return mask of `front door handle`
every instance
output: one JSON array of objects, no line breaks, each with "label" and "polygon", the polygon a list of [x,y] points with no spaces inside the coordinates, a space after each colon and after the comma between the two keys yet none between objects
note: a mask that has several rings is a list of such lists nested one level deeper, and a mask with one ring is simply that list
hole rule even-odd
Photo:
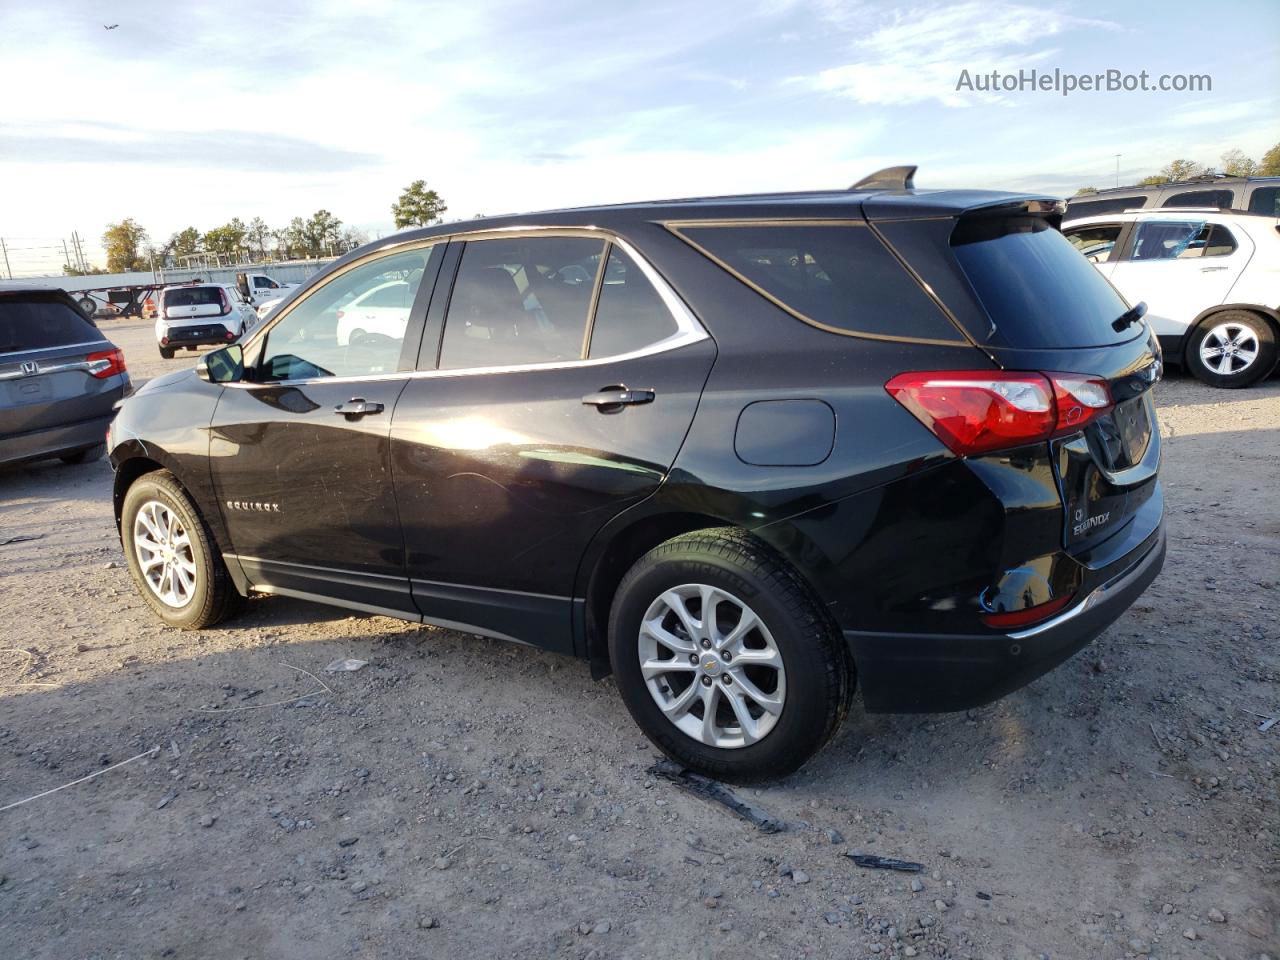
[{"label": "front door handle", "polygon": [[374,401],[368,401],[362,398],[353,398],[346,402],[336,405],[334,409],[339,414],[352,418],[381,412],[385,407],[382,403]]},{"label": "front door handle", "polygon": [[655,392],[651,389],[629,389],[624,386],[613,386],[605,388],[599,392],[582,397],[582,404],[595,406],[602,412],[613,412],[625,405],[635,405],[651,403],[655,398]]},{"label": "front door handle", "polygon": [[1224,271],[1229,268],[1225,266],[1206,266],[1201,268],[1201,272],[1211,272]]}]

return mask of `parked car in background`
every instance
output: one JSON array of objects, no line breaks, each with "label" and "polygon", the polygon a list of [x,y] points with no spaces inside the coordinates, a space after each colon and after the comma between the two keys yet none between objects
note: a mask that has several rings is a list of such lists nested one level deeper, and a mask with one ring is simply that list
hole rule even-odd
[{"label": "parked car in background", "polygon": [[1280,216],[1280,177],[1223,177],[1208,175],[1188,180],[1153,185],[1118,187],[1076,196],[1069,199],[1063,221],[1070,222],[1086,217],[1137,209],[1160,208],[1210,208],[1257,213],[1270,216]]},{"label": "parked car in background", "polygon": [[107,429],[116,403],[129,392],[130,382],[122,352],[105,338],[64,291],[22,282],[0,282],[0,465],[60,457],[66,463],[78,463],[101,456]]},{"label": "parked car in background", "polygon": [[1280,218],[1191,208],[1136,211],[1079,219],[1063,226],[1063,233],[1131,303],[1146,302],[1146,320],[1159,338],[1167,360],[1188,367],[1195,376],[1211,385],[1230,388],[1248,386],[1268,376],[1276,367],[1280,337]]},{"label": "parked car in background", "polygon": [[373,287],[355,297],[336,311],[336,335],[338,344],[343,346],[371,337],[390,337],[402,341],[407,327],[413,296],[418,285],[406,279],[393,279]]},{"label": "parked car in background", "polygon": [[154,329],[161,357],[170,359],[178,349],[194,350],[200,345],[224,345],[237,339],[257,323],[257,316],[252,306],[241,295],[235,286],[222,284],[191,283],[163,288],[159,293],[159,307]]},{"label": "parked car in background", "polygon": [[244,299],[256,307],[269,300],[281,299],[297,288],[300,284],[278,281],[263,273],[237,273],[235,287]]},{"label": "parked car in background", "polygon": [[[114,506],[126,558],[141,595],[164,622],[183,629],[214,625],[248,592],[289,595],[531,644],[587,659],[598,677],[611,673],[636,723],[671,758],[725,780],[752,781],[792,772],[836,733],[858,684],[868,711],[956,711],[992,701],[1061,663],[1118,617],[1159,573],[1165,554],[1159,439],[1151,390],[1159,375],[1158,347],[1146,326],[1057,230],[1060,203],[1048,197],[974,190],[914,192],[909,168],[895,168],[839,191],[640,203],[455,223],[410,231],[355,251],[317,275],[244,341],[206,354],[196,368],[153,380],[125,403],[112,432]],[[342,333],[347,314],[394,285],[409,314],[374,338]]]}]

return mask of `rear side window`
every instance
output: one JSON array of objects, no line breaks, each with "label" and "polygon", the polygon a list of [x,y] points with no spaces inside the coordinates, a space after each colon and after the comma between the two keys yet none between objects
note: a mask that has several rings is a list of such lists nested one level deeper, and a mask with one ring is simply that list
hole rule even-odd
[{"label": "rear side window", "polygon": [[1252,194],[1248,208],[1250,212],[1259,213],[1272,216],[1280,216],[1280,187],[1256,188]]},{"label": "rear side window", "polygon": [[774,303],[804,321],[840,333],[879,337],[964,342],[946,317],[868,227],[846,223],[793,225],[782,223],[745,223],[713,226],[674,226],[676,232]]},{"label": "rear side window", "polygon": [[1140,209],[1146,205],[1147,197],[1139,195],[1137,196],[1111,197],[1094,200],[1071,201],[1068,206],[1068,210],[1072,218],[1079,218],[1123,211],[1130,209]]},{"label": "rear side window", "polygon": [[0,353],[40,349],[100,341],[102,337],[82,314],[56,297],[22,295],[21,299],[0,295]]},{"label": "rear side window", "polygon": [[221,302],[218,287],[193,287],[191,288],[172,289],[163,291],[164,303],[166,307],[177,307],[210,305],[219,306]]},{"label": "rear side window", "polygon": [[1220,224],[1209,224],[1202,221],[1152,221],[1141,222],[1137,228],[1131,260],[1136,261],[1187,259],[1229,255],[1236,250],[1237,245],[1230,231]]},{"label": "rear side window", "polygon": [[1162,207],[1166,208],[1175,207],[1216,207],[1228,210],[1232,206],[1234,194],[1231,190],[1199,190],[1179,193],[1170,197],[1163,202]]},{"label": "rear side window", "polygon": [[582,356],[595,275],[606,245],[603,240],[579,237],[547,236],[468,241],[454,283],[446,319],[439,366],[442,370],[576,360]]},{"label": "rear side window", "polygon": [[952,251],[995,328],[988,338],[985,331],[971,331],[980,341],[1013,348],[1075,348],[1124,342],[1141,333],[1141,326],[1131,325],[1118,332],[1112,325],[1128,308],[1112,287],[1059,231],[1040,217],[980,216],[962,217],[951,237]]},{"label": "rear side window", "polygon": [[616,246],[610,252],[600,292],[590,340],[589,357],[609,357],[631,352],[661,341],[677,332],[675,320],[656,290],[630,256]]}]

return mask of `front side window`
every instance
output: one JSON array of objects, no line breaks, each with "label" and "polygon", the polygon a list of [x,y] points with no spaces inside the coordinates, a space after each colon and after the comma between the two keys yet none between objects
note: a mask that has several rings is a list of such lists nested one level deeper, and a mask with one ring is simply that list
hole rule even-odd
[{"label": "front side window", "polygon": [[277,288],[277,284],[268,278],[259,276],[254,279],[255,287],[262,289],[272,289]]},{"label": "front side window", "polygon": [[575,360],[582,356],[595,278],[605,247],[604,240],[582,237],[534,236],[468,241],[454,283],[446,319],[439,368],[458,369]]},{"label": "front side window", "polygon": [[1226,227],[1201,221],[1152,221],[1141,222],[1137,227],[1131,259],[1135,261],[1170,260],[1230,255],[1237,248],[1234,238]]},{"label": "front side window", "polygon": [[1232,190],[1201,190],[1184,192],[1171,196],[1163,202],[1162,207],[1166,208],[1187,207],[1217,207],[1223,209],[1231,208],[1234,196]]},{"label": "front side window", "polygon": [[677,325],[670,311],[656,290],[633,259],[623,250],[615,246],[610,249],[593,324],[588,356],[594,358],[625,354],[664,340],[677,332]]},{"label": "front side window", "polygon": [[[396,372],[414,299],[438,246],[433,246],[387,255],[353,268],[337,276],[304,297],[269,330],[259,363],[257,379],[264,382],[331,377],[361,377]],[[393,306],[373,311],[362,309],[364,300],[390,287],[396,289]]]},{"label": "front side window", "polygon": [[1115,245],[1122,228],[1120,224],[1105,224],[1074,228],[1064,228],[1063,233],[1070,243],[1083,255],[1095,263],[1106,261]]}]

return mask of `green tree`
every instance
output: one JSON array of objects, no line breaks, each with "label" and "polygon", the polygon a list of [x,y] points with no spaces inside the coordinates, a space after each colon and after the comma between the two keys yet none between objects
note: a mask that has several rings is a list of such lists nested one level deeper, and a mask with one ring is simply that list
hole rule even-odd
[{"label": "green tree", "polygon": [[425,180],[420,179],[413,182],[403,190],[399,198],[391,207],[397,229],[412,226],[426,226],[440,221],[441,215],[448,210],[443,200],[435,190],[428,190]]},{"label": "green tree", "polygon": [[1074,195],[1075,196],[1080,196],[1094,194],[1098,193],[1098,188],[1091,186],[1086,186],[1078,189]]},{"label": "green tree", "polygon": [[267,250],[267,243],[272,234],[266,223],[259,217],[255,217],[248,226],[246,232],[246,238],[251,250],[258,258],[265,259]]},{"label": "green tree", "polygon": [[1280,143],[1277,143],[1264,154],[1255,172],[1256,176],[1280,176]]},{"label": "green tree", "polygon": [[131,218],[127,218],[121,222],[108,225],[102,237],[102,243],[107,255],[107,270],[114,273],[149,269],[149,262],[143,258],[142,252],[149,239],[147,232],[143,227]]},{"label": "green tree", "polygon": [[1205,169],[1202,165],[1194,161],[1183,159],[1175,159],[1159,171],[1165,182],[1174,182],[1186,180],[1204,173]]},{"label": "green tree", "polygon": [[230,258],[236,258],[242,256],[245,252],[247,229],[243,222],[238,218],[234,218],[228,223],[205,232],[203,239],[204,249],[209,253]]},{"label": "green tree", "polygon": [[1166,182],[1166,177],[1158,174],[1145,177],[1138,181],[1138,186],[1159,185]]},{"label": "green tree", "polygon": [[201,249],[201,241],[200,232],[192,226],[172,234],[167,244],[168,253],[180,262],[181,258],[197,254]]},{"label": "green tree", "polygon": [[306,232],[310,256],[332,255],[336,252],[341,238],[342,221],[333,216],[328,210],[320,209],[307,222]]},{"label": "green tree", "polygon": [[1253,176],[1258,165],[1255,161],[1248,157],[1238,148],[1233,148],[1221,154],[1222,172],[1229,176]]},{"label": "green tree", "polygon": [[87,269],[82,269],[75,265],[63,263],[62,271],[62,275],[67,276],[75,276],[98,275],[109,273],[107,269],[95,266],[91,264]]}]

